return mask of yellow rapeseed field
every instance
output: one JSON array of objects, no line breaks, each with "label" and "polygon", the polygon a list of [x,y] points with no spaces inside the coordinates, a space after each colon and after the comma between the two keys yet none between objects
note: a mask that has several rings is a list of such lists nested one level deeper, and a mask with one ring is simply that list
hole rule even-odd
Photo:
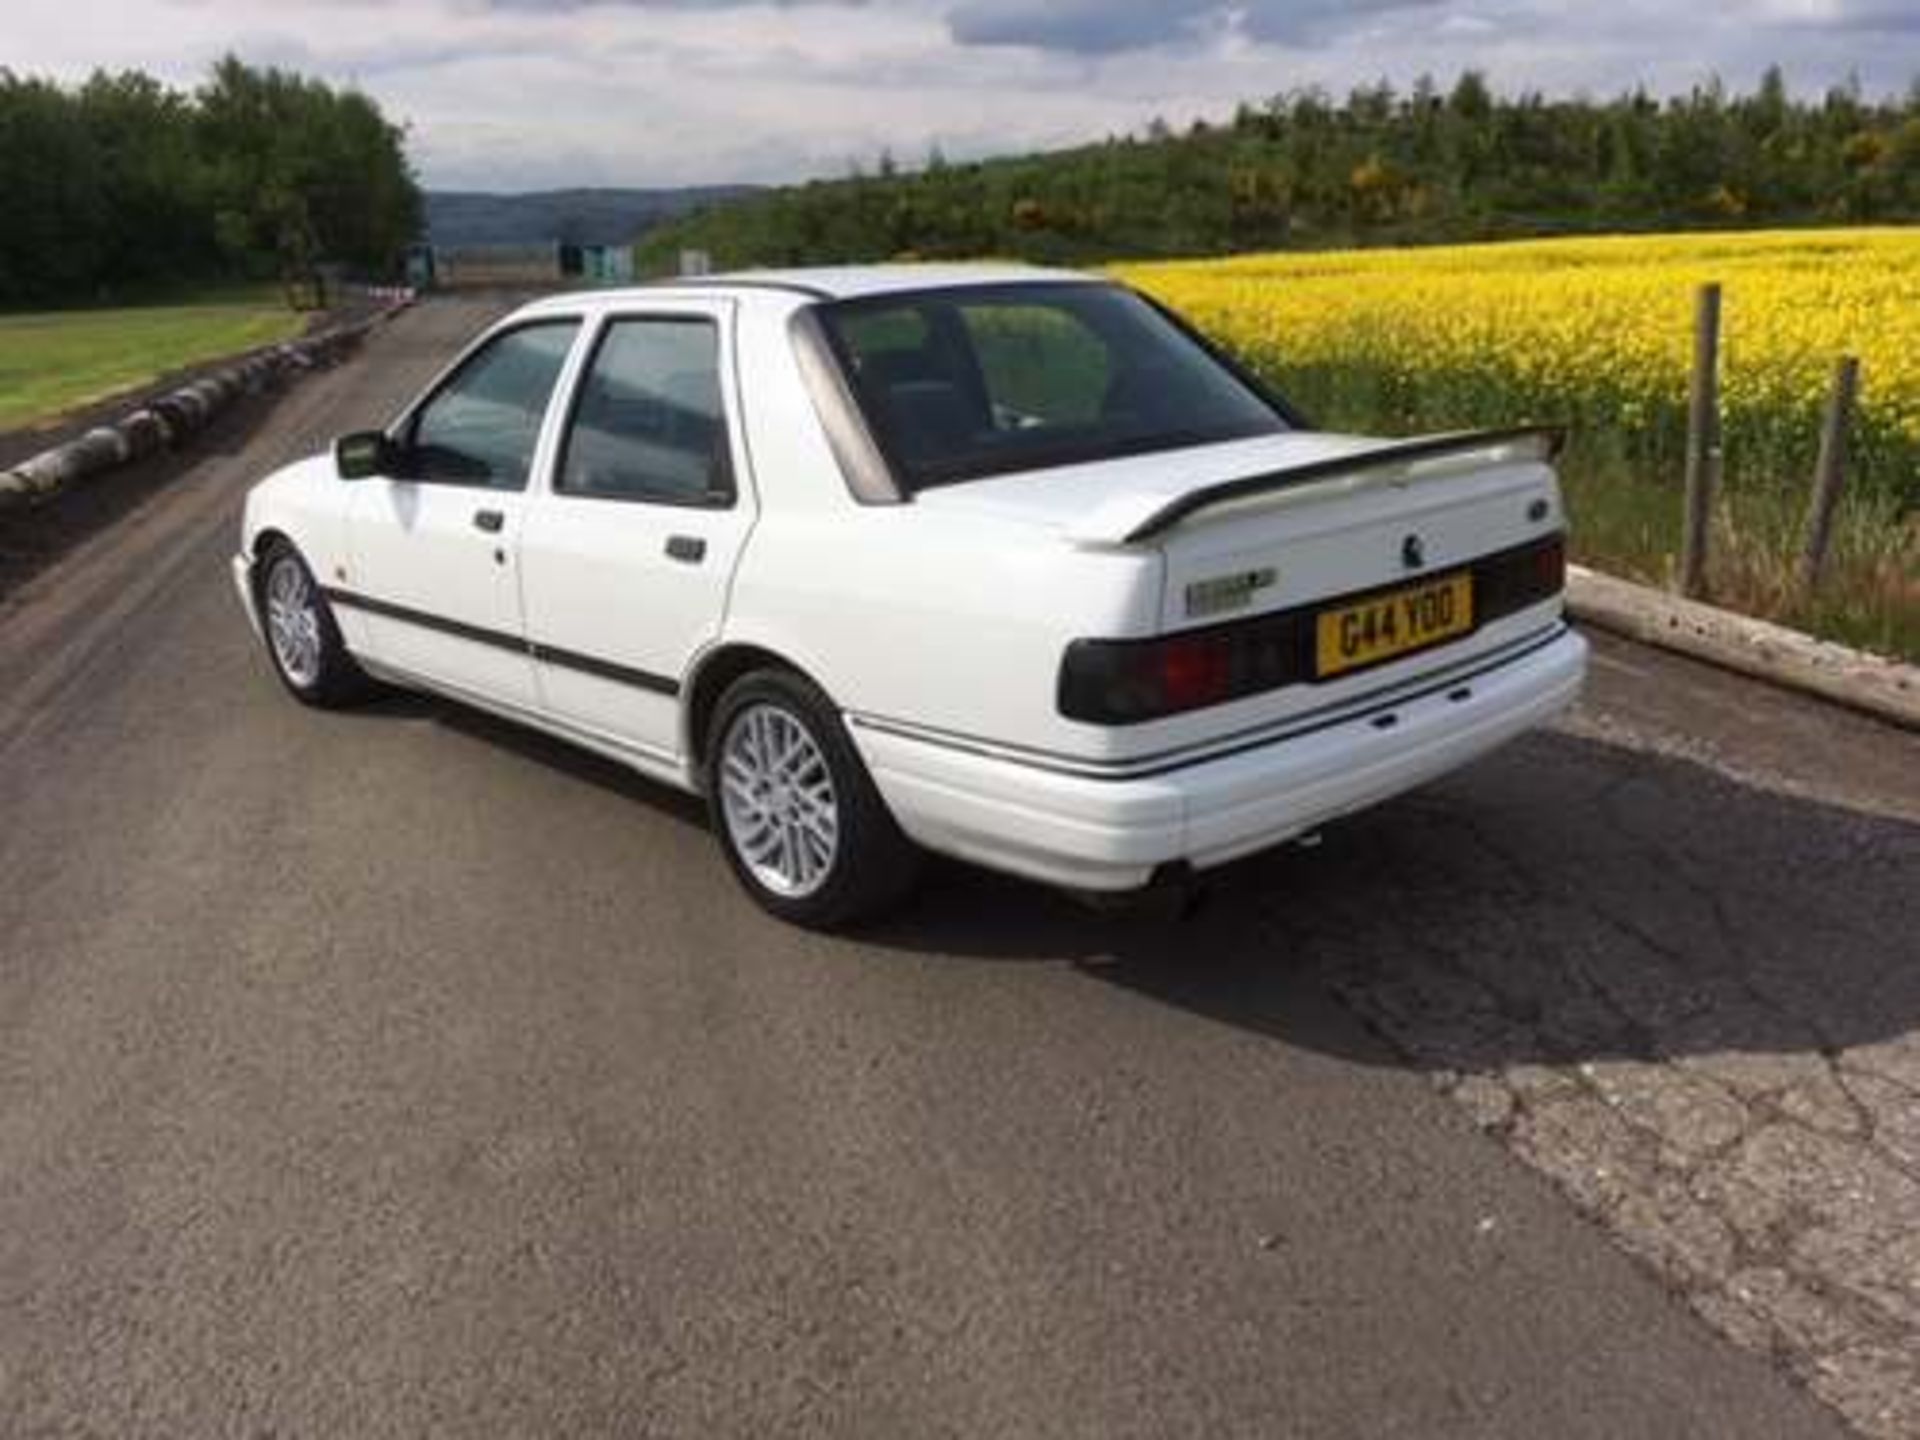
[{"label": "yellow rapeseed field", "polygon": [[1797,483],[1836,356],[1853,352],[1862,361],[1861,456],[1871,486],[1899,490],[1920,464],[1920,229],[1861,229],[1606,237],[1392,250],[1258,254],[1222,260],[1118,265],[1115,273],[1175,306],[1282,383],[1293,382],[1304,404],[1326,407],[1329,421],[1444,425],[1523,418],[1566,418],[1587,431],[1616,431],[1633,451],[1667,449],[1685,408],[1695,287],[1716,279],[1724,288],[1724,390],[1730,470],[1757,478],[1782,465]]},{"label": "yellow rapeseed field", "polygon": [[[1218,260],[1121,264],[1114,273],[1170,304],[1245,358],[1324,426],[1387,435],[1536,420],[1571,423],[1575,442],[1561,465],[1574,509],[1574,549],[1590,561],[1658,582],[1670,574],[1676,545],[1696,288],[1710,279],[1723,285],[1723,486],[1717,517],[1715,595],[1825,632],[1920,658],[1920,228],[1846,229],[1601,237],[1425,248],[1258,254]],[[1861,359],[1861,390],[1831,582],[1811,597],[1792,584],[1823,405],[1837,357],[1851,353]]]}]

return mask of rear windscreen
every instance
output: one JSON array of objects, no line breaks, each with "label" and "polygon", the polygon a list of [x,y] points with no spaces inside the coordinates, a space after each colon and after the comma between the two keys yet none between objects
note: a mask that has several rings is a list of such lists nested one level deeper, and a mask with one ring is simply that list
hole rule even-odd
[{"label": "rear windscreen", "polygon": [[1149,303],[1119,287],[1088,283],[1041,283],[950,288],[838,302],[819,312],[852,388],[899,481],[909,490],[985,476],[1262,435],[1287,428],[1275,406]]}]

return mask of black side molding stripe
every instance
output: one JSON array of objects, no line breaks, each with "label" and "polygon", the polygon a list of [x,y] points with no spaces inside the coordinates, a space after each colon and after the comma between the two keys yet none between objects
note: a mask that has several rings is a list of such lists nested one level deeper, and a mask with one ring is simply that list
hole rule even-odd
[{"label": "black side molding stripe", "polygon": [[323,593],[333,603],[505,650],[524,652],[528,647],[520,638],[431,613],[416,610],[336,588],[323,588]]},{"label": "black side molding stripe", "polygon": [[675,679],[624,666],[607,660],[529,641],[526,649],[535,660],[578,671],[600,678],[670,697],[677,695],[680,688]]},{"label": "black side molding stripe", "polygon": [[322,591],[332,603],[486,645],[527,655],[532,659],[665,696],[677,696],[681,687],[673,678],[622,665],[601,658],[533,642],[516,636],[337,588],[325,587]]}]

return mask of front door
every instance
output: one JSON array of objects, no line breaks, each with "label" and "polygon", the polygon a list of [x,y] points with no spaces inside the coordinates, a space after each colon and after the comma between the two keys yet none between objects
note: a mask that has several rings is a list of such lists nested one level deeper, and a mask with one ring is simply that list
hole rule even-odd
[{"label": "front door", "polygon": [[612,315],[604,321],[581,372],[570,416],[559,439],[548,490],[529,510],[522,536],[522,597],[544,708],[555,717],[668,761],[680,754],[678,689],[700,647],[720,632],[732,570],[755,514],[751,486],[740,482],[743,452],[736,444],[726,303],[663,300],[646,314]]},{"label": "front door", "polygon": [[348,574],[329,583],[337,602],[361,612],[372,659],[479,698],[528,709],[536,707],[537,692],[520,609],[517,551],[526,509],[526,491],[560,372],[579,328],[577,319],[519,325],[492,338],[466,359],[405,421],[398,436],[399,474],[362,481],[351,510],[351,563]]}]

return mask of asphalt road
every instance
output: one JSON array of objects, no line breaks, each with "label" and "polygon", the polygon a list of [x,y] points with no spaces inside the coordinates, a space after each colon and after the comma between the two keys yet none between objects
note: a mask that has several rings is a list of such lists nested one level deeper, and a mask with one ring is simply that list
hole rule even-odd
[{"label": "asphalt road", "polygon": [[[1580,746],[1579,775],[1647,761],[1618,736],[1545,737],[1299,851],[1242,866],[1198,919],[1094,916],[1042,890],[942,867],[918,907],[862,940],[817,938],[764,920],[735,890],[694,807],[586,757],[442,704],[397,697],[356,715],[314,715],[286,701],[252,646],[226,576],[238,496],[251,478],[343,430],[383,419],[485,314],[447,301],[404,316],[348,367],[306,380],[258,427],[19,590],[0,610],[0,1435],[644,1435],[1835,1436],[1838,1423],[1778,1369],[1727,1342],[1434,1086],[1421,1059],[1387,1047],[1329,976],[1386,955],[1376,932],[1409,894],[1408,927],[1448,923],[1420,868],[1508,814],[1523,831],[1579,824],[1584,791],[1557,792],[1556,746]],[[1722,734],[1737,764],[1840,806],[1879,807],[1913,781],[1903,741],[1687,667],[1613,648],[1596,676],[1600,730]],[[1647,863],[1626,829],[1584,855],[1600,872]],[[1340,915],[1375,917],[1345,954]],[[1538,944],[1522,923],[1486,944]]]}]

